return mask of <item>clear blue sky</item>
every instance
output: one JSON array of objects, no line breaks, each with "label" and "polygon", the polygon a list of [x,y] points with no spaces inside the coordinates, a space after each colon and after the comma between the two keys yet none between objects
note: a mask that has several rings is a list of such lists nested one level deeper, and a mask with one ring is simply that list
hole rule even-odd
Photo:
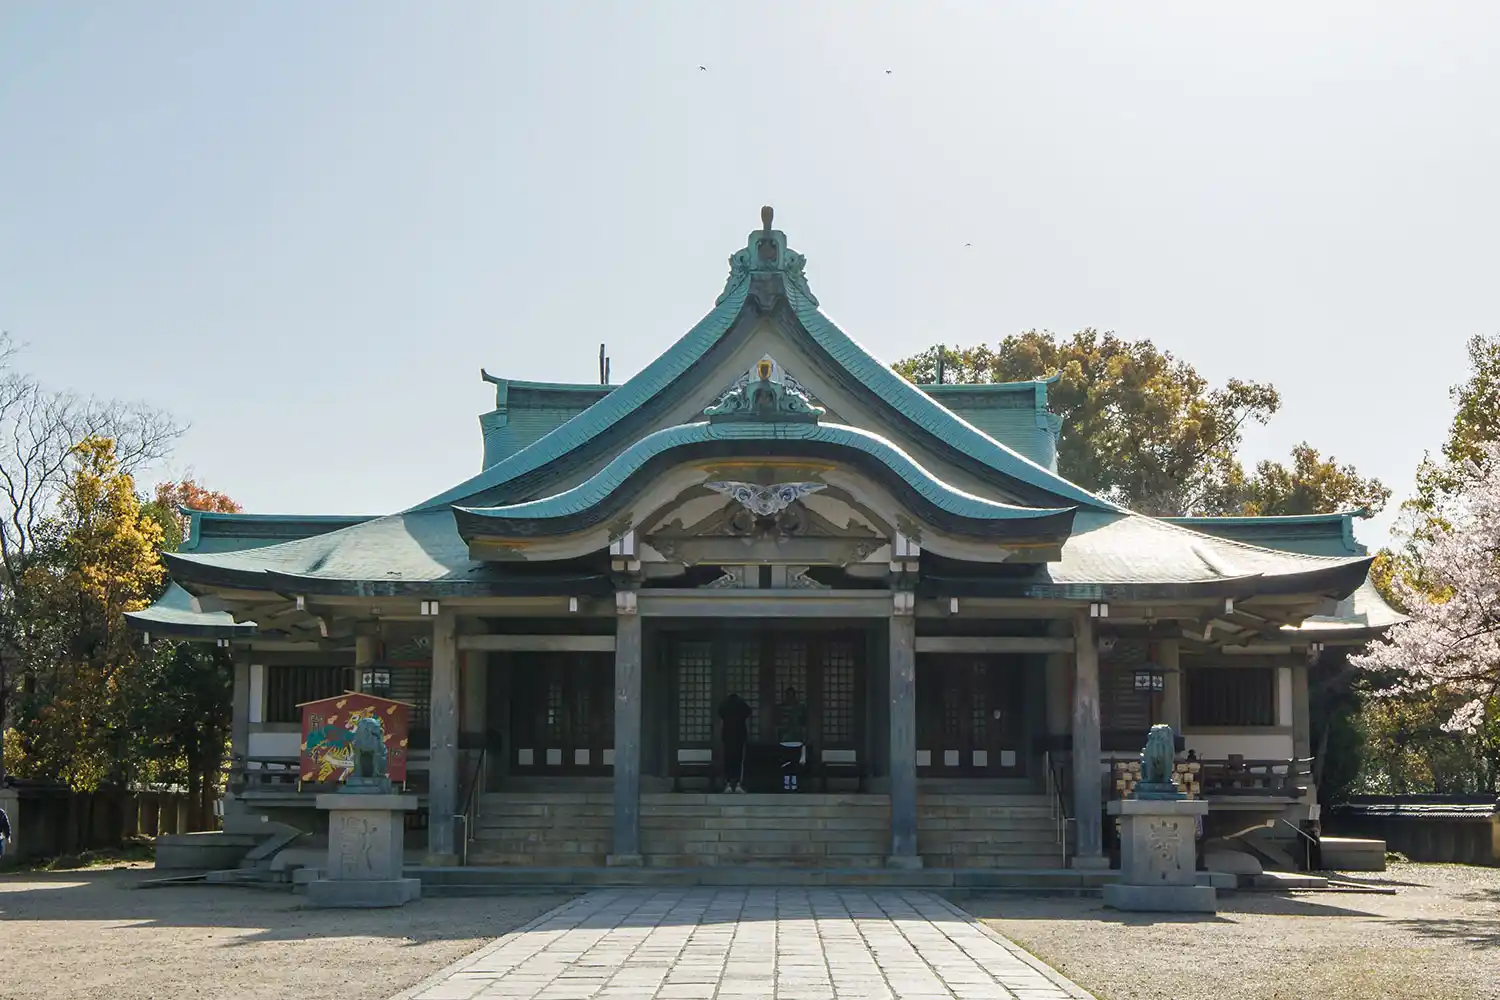
[{"label": "clear blue sky", "polygon": [[[9,3],[0,10],[0,322],[28,347],[20,363],[59,388],[147,399],[193,424],[171,464],[259,512],[382,512],[404,507],[478,470],[478,414],[493,404],[478,367],[520,378],[591,381],[599,342],[608,341],[617,379],[634,373],[708,309],[761,204],[770,202],[828,312],[879,355],[891,360],[936,342],[971,343],[1038,326],[1064,332],[1089,325],[1156,340],[1219,382],[1230,375],[1274,381],[1286,403],[1270,427],[1251,434],[1248,457],[1282,456],[1302,438],[1406,492],[1423,451],[1441,442],[1468,335],[1500,331],[1500,4],[1054,3],[364,3]],[[1385,519],[1361,533],[1379,542]]]}]

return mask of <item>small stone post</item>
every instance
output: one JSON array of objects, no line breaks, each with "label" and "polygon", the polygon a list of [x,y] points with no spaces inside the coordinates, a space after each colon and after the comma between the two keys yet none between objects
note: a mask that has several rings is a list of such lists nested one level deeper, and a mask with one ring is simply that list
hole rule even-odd
[{"label": "small stone post", "polygon": [[1208,812],[1207,801],[1185,799],[1171,782],[1175,740],[1170,726],[1156,725],[1151,728],[1146,749],[1142,752],[1142,777],[1132,798],[1110,801],[1107,812],[1121,819],[1121,881],[1103,886],[1104,905],[1120,910],[1167,912],[1216,912],[1216,890],[1210,886],[1197,884],[1196,859],[1196,820]]}]

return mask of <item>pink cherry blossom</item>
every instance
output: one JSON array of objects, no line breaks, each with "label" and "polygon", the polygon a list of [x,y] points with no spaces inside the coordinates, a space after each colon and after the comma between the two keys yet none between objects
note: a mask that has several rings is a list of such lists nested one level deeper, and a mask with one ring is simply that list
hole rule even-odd
[{"label": "pink cherry blossom", "polygon": [[1349,661],[1358,668],[1390,672],[1398,679],[1384,694],[1396,695],[1439,688],[1471,697],[1444,726],[1451,731],[1476,732],[1500,688],[1500,445],[1490,444],[1482,460],[1465,468],[1465,485],[1445,517],[1449,524],[1419,551],[1418,569],[1427,589],[1416,589],[1398,577],[1394,583],[1410,612],[1410,620],[1394,627],[1385,637]]}]

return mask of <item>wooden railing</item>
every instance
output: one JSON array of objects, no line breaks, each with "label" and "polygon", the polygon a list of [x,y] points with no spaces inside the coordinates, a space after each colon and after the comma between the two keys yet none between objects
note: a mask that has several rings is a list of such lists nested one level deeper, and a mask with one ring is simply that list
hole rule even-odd
[{"label": "wooden railing", "polygon": [[1254,760],[1232,755],[1222,760],[1201,760],[1199,773],[1204,797],[1267,796],[1300,797],[1310,783],[1312,759],[1272,760]]},{"label": "wooden railing", "polygon": [[[1268,797],[1300,798],[1311,781],[1311,759],[1250,759],[1232,755],[1222,759],[1178,758],[1177,764],[1180,769],[1185,763],[1191,768],[1189,773],[1194,791],[1197,798]],[[1103,792],[1104,800],[1121,797],[1124,793],[1116,786],[1117,766],[1138,761],[1139,755],[1103,754],[1100,759],[1106,770]]]}]

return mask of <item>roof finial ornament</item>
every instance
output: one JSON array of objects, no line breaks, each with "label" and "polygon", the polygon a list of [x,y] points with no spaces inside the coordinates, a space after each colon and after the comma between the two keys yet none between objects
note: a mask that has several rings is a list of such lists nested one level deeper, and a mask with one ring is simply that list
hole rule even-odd
[{"label": "roof finial ornament", "polygon": [[773,229],[774,207],[767,205],[761,208],[761,218],[763,225],[764,232],[769,232]]}]

